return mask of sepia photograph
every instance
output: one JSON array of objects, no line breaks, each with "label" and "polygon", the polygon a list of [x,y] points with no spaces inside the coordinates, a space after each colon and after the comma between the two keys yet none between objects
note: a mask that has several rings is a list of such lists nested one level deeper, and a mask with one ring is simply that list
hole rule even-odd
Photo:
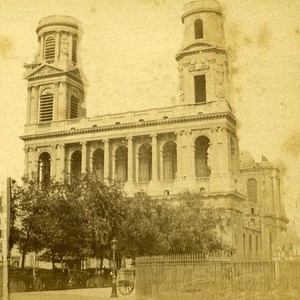
[{"label": "sepia photograph", "polygon": [[300,11],[300,2],[296,0],[67,0],[0,0],[0,122],[1,128],[0,167],[0,300],[85,300],[119,298],[130,300],[295,300],[300,299]]}]

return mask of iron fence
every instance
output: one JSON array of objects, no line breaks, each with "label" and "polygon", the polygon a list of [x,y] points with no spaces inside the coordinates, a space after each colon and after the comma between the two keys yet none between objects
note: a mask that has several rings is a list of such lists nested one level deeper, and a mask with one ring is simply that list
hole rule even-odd
[{"label": "iron fence", "polygon": [[300,261],[235,261],[228,257],[206,257],[200,254],[193,254],[189,255],[179,255],[152,257],[140,257],[136,259],[136,294],[138,299],[173,300],[214,300],[220,299],[241,300],[260,299],[264,300],[275,299],[280,299],[289,300],[300,299]]}]

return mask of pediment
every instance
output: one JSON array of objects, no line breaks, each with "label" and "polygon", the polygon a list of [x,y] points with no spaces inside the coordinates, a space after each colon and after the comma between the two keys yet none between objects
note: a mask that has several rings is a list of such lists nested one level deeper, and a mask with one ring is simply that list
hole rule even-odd
[{"label": "pediment", "polygon": [[51,75],[58,75],[64,73],[65,73],[65,71],[56,67],[46,64],[44,64],[33,70],[31,70],[25,73],[24,78],[27,79],[31,79],[48,76]]}]

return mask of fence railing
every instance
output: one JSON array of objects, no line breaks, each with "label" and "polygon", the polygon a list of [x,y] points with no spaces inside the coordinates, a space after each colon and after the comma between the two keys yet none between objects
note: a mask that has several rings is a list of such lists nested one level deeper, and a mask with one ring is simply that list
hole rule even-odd
[{"label": "fence railing", "polygon": [[154,257],[140,257],[136,259],[136,294],[138,299],[181,300],[189,300],[236,299],[240,300],[257,299],[300,299],[300,261],[249,261],[235,261],[229,257],[219,257],[197,255],[178,255]]}]

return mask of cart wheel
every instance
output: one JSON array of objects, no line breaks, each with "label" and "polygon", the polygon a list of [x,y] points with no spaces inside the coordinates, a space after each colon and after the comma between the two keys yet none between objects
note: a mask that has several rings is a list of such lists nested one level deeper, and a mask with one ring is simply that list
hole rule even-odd
[{"label": "cart wheel", "polygon": [[123,295],[127,295],[131,293],[133,291],[134,287],[134,282],[132,281],[125,280],[121,280],[120,282],[120,279],[117,283],[118,288],[119,292]]},{"label": "cart wheel", "polygon": [[102,276],[97,276],[96,282],[96,286],[99,288],[103,287],[104,285],[104,278],[103,280]]},{"label": "cart wheel", "polygon": [[69,279],[68,286],[70,288],[76,288],[77,286],[76,278],[73,276],[72,275]]},{"label": "cart wheel", "polygon": [[18,291],[21,292],[25,292],[26,288],[26,286],[25,282],[21,280],[21,281],[18,282]]},{"label": "cart wheel", "polygon": [[41,278],[37,277],[34,279],[34,290],[37,291],[41,291],[43,287],[43,284]]},{"label": "cart wheel", "polygon": [[57,280],[56,284],[56,288],[59,290],[62,290],[64,288],[64,284],[62,280]]}]

